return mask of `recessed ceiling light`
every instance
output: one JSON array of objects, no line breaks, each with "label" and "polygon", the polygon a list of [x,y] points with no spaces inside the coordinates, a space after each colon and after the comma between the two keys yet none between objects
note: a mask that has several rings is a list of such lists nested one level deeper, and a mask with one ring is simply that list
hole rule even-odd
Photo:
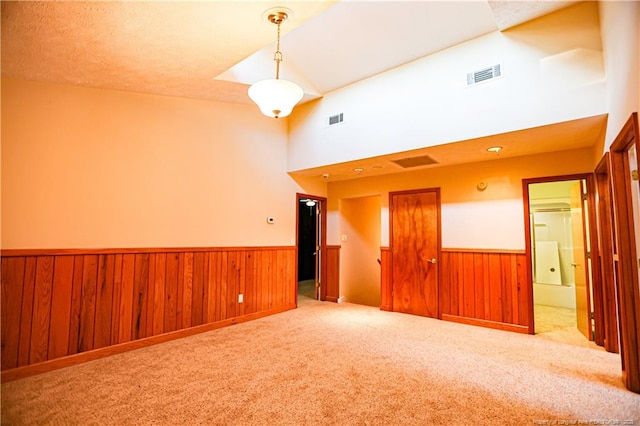
[{"label": "recessed ceiling light", "polygon": [[500,146],[494,146],[492,147],[487,148],[488,153],[489,152],[492,152],[498,154],[502,149],[502,147]]},{"label": "recessed ceiling light", "polygon": [[353,170],[354,172],[359,174],[360,173],[361,173],[365,170],[362,168],[354,168]]}]

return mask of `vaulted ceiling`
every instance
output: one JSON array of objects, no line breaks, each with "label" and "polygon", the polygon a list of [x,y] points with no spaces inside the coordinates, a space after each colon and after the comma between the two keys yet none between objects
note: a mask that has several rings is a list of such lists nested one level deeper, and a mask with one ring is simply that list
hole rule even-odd
[{"label": "vaulted ceiling", "polygon": [[[281,51],[285,54],[280,77],[297,81],[305,91],[304,102],[341,87],[496,30],[503,30],[576,3],[572,1],[395,1],[211,1],[96,1],[2,1],[1,43],[2,75],[6,77],[153,94],[238,103],[250,103],[246,90],[253,82],[274,76],[275,27],[264,19],[264,12],[274,7],[286,7],[294,13],[282,27]],[[301,175],[315,176],[330,173],[333,180],[353,178],[353,168],[364,167],[376,174],[403,171],[392,161],[406,157],[434,155],[441,165],[486,160],[486,146],[499,143],[512,145],[506,156],[524,155],[593,145],[601,133],[607,117],[603,116],[546,128],[528,130],[506,137],[484,138],[411,152],[296,172]],[[546,142],[539,142],[542,133]]]},{"label": "vaulted ceiling", "polygon": [[247,88],[253,82],[274,76],[273,54],[276,29],[263,18],[264,11],[281,5],[293,11],[292,17],[282,26],[283,78],[291,78],[303,86],[308,99],[495,30],[512,26],[576,2],[556,1],[295,1],[215,1],[100,1],[96,2],[72,1],[2,1],[2,75],[8,77],[128,91],[230,102],[248,103]]}]

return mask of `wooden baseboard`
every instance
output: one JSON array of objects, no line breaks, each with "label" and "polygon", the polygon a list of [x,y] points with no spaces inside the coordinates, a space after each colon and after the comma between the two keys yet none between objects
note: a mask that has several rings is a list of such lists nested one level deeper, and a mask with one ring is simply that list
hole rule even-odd
[{"label": "wooden baseboard", "polygon": [[385,311],[391,311],[389,312],[393,311],[392,306],[388,305],[381,305],[380,308],[380,310]]},{"label": "wooden baseboard", "polygon": [[254,313],[180,330],[116,345],[106,347],[85,352],[35,364],[19,367],[1,372],[0,381],[3,383],[83,363],[145,347],[217,329],[249,321],[297,308],[295,304],[273,309]]},{"label": "wooden baseboard", "polygon": [[326,301],[330,302],[337,303],[339,298],[338,297],[328,296],[327,296],[325,300]]},{"label": "wooden baseboard", "polygon": [[514,324],[504,323],[486,320],[478,319],[446,314],[442,314],[442,320],[460,323],[469,325],[473,325],[478,326],[506,331],[516,332],[525,334],[529,334],[529,328],[526,326]]}]

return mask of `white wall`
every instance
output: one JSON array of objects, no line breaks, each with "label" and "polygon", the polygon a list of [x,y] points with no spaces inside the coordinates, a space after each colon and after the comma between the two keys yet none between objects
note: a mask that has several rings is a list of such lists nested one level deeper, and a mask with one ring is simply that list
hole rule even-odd
[{"label": "white wall", "polygon": [[[341,244],[340,231],[343,227],[339,213],[341,200],[356,197],[370,197],[376,195],[381,196],[381,246],[389,246],[389,192],[425,188],[440,188],[442,209],[442,248],[499,249],[525,250],[523,188],[521,179],[584,173],[590,173],[593,167],[592,149],[584,149],[494,160],[476,163],[433,168],[395,174],[360,178],[328,183],[328,227],[327,244]],[[489,185],[483,192],[476,189],[479,182],[485,182]]]},{"label": "white wall", "polygon": [[[296,229],[296,191],[319,190],[300,186],[286,172],[287,122],[263,117],[255,107],[25,81],[2,79],[2,249],[35,248],[91,248],[294,245]],[[276,217],[276,224],[266,224],[267,215]]]},{"label": "white wall", "polygon": [[605,68],[607,76],[607,108],[609,115],[605,144],[606,151],[632,113],[640,111],[640,4],[636,1],[600,1],[599,6],[602,34],[602,41],[604,50]]},{"label": "white wall", "polygon": [[[288,170],[293,171],[507,132],[606,113],[604,69],[596,3],[585,2],[504,32],[496,32],[467,42],[327,94],[322,99],[299,106],[291,116],[288,155]],[[497,63],[504,64],[504,77],[472,87],[466,87],[466,73]],[[330,115],[343,112],[345,123],[329,128],[325,127],[325,120]]]}]

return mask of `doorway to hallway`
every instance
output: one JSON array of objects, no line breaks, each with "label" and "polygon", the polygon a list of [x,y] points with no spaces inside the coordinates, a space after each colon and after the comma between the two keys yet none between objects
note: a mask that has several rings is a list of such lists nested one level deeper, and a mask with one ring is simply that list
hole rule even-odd
[{"label": "doorway to hallway", "polygon": [[344,302],[379,307],[381,302],[381,274],[379,261],[381,241],[381,195],[376,195],[361,197],[347,198],[339,200],[340,224],[340,295]]},{"label": "doorway to hallway", "polygon": [[297,194],[297,206],[296,210],[297,224],[296,234],[297,266],[297,287],[298,301],[302,298],[309,300],[325,300],[326,290],[322,285],[326,270],[324,255],[324,249],[326,245],[326,217],[325,212],[326,198],[304,194]]}]

